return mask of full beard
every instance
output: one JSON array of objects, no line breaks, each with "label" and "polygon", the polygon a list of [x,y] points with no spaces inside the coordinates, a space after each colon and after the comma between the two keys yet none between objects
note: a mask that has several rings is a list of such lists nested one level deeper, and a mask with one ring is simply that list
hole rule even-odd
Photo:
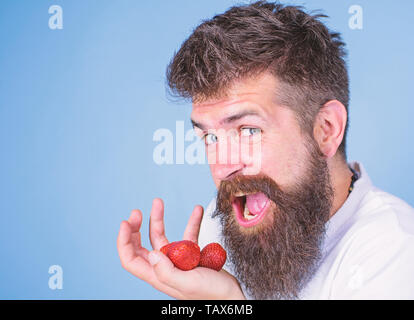
[{"label": "full beard", "polygon": [[[327,163],[313,142],[308,147],[309,158],[307,162],[309,166],[305,177],[295,185],[286,190],[282,190],[274,180],[263,174],[248,176],[239,175],[229,180],[222,181],[218,191],[216,210],[212,216],[220,218],[224,243],[226,249],[236,277],[241,283],[249,295],[255,299],[297,299],[300,292],[313,276],[317,270],[322,254],[322,246],[325,233],[325,225],[330,216],[333,195]],[[237,192],[249,193],[262,192],[271,200],[271,207],[265,218],[272,218],[263,221],[257,226],[246,228],[240,226],[233,211],[232,200]]]}]

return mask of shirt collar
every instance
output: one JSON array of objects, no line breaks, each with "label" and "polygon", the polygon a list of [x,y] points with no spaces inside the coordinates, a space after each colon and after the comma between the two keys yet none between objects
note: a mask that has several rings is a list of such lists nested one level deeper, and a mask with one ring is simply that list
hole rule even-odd
[{"label": "shirt collar", "polygon": [[359,208],[362,200],[372,187],[372,183],[365,169],[361,163],[357,162],[348,162],[349,166],[359,173],[359,177],[354,184],[354,188],[342,206],[338,210],[329,220],[326,225],[325,243],[325,247],[328,251],[343,235],[346,231],[347,221],[351,220]]}]

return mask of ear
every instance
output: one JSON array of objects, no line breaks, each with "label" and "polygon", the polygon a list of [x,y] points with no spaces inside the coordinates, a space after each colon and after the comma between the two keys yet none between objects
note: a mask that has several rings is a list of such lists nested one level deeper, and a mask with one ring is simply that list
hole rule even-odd
[{"label": "ear", "polygon": [[318,113],[314,123],[314,137],[319,145],[321,151],[328,159],[335,155],[337,150],[343,139],[347,120],[347,112],[345,106],[337,100],[332,100],[324,104]]}]

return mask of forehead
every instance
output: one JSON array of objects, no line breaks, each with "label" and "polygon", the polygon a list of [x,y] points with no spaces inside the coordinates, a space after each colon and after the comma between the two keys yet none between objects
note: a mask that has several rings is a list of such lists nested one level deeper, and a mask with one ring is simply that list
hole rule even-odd
[{"label": "forehead", "polygon": [[246,111],[254,111],[260,113],[264,116],[269,113],[274,106],[278,85],[276,78],[270,74],[266,73],[259,76],[246,79],[234,83],[227,91],[225,97],[218,99],[212,99],[198,103],[193,103],[191,115],[192,119],[207,120],[216,121],[223,117],[228,116],[235,112],[243,110]]}]

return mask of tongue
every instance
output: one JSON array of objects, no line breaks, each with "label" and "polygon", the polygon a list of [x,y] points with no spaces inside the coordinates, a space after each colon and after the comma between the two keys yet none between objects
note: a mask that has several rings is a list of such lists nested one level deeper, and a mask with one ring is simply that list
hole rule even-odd
[{"label": "tongue", "polygon": [[260,213],[262,211],[266,204],[268,200],[267,196],[262,193],[254,193],[256,194],[251,194],[246,196],[246,205],[248,209],[251,214],[256,215]]}]

